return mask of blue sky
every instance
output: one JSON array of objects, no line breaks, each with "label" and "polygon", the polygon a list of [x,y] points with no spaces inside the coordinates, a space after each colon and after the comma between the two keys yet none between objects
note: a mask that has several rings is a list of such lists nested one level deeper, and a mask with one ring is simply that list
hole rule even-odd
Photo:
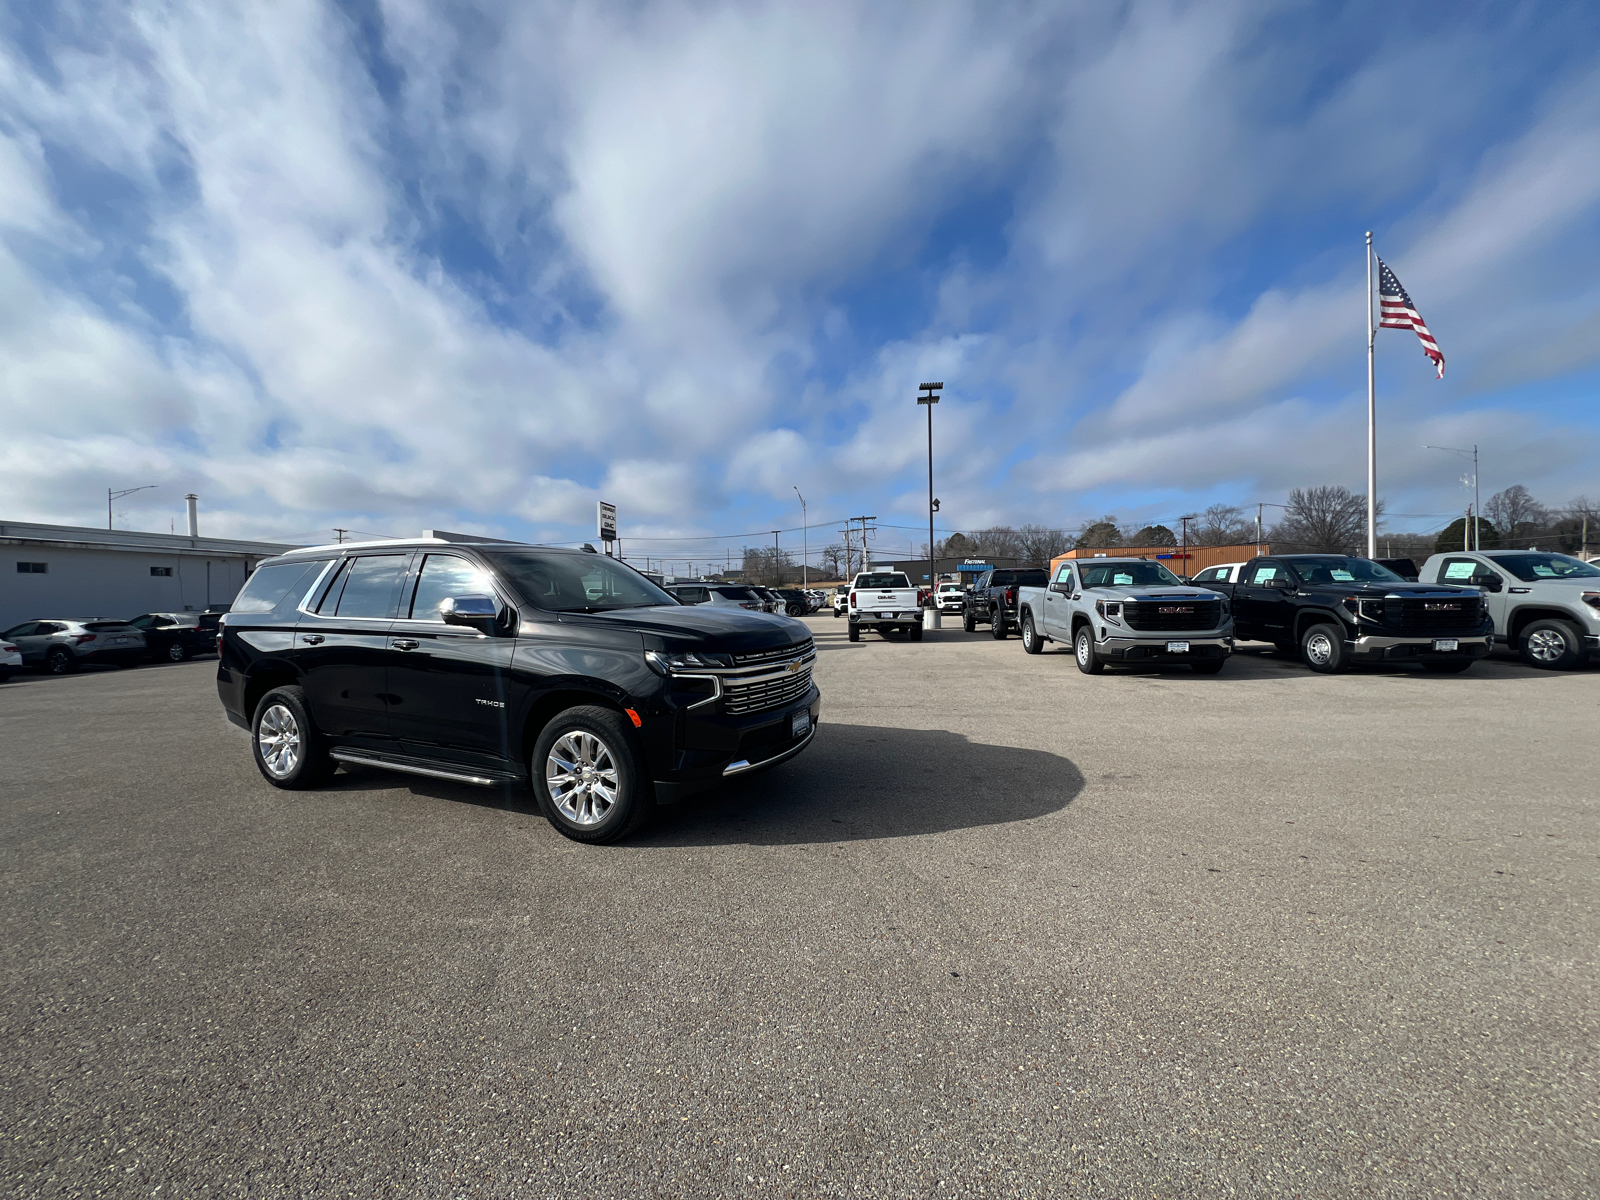
[{"label": "blue sky", "polygon": [[595,500],[615,501],[630,548],[718,558],[726,542],[667,541],[799,525],[795,485],[807,495],[815,549],[843,515],[875,512],[892,540],[925,526],[925,427],[915,385],[945,380],[934,436],[941,526],[1167,520],[1214,502],[1278,502],[1296,485],[1364,485],[1363,231],[1406,284],[1449,359],[1438,383],[1410,333],[1379,334],[1380,488],[1400,529],[1438,527],[1465,503],[1458,462],[1423,445],[1482,446],[1484,494],[1521,482],[1549,504],[1600,490],[1600,9],[1588,5],[848,4],[445,5],[352,0],[336,4],[11,4],[0,26],[0,506],[7,518],[95,524],[108,486],[161,485],[122,503],[126,527],[165,529],[196,491],[208,533],[307,540],[332,527],[398,535],[438,526],[545,541],[592,537]]}]

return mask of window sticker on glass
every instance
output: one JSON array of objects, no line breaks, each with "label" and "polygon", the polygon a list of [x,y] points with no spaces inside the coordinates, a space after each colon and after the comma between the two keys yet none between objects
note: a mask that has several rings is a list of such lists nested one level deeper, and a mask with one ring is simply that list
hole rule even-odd
[{"label": "window sticker on glass", "polygon": [[1476,563],[1462,561],[1455,561],[1447,564],[1445,572],[1445,579],[1471,579],[1475,573]]},{"label": "window sticker on glass", "polygon": [[1275,578],[1278,572],[1277,567],[1259,567],[1255,572],[1252,581],[1255,584],[1264,584],[1269,582]]},{"label": "window sticker on glass", "polygon": [[1119,572],[1114,575],[1114,584],[1120,586],[1131,586],[1133,582],[1133,578],[1131,574]]},{"label": "window sticker on glass", "polygon": [[1344,582],[1353,581],[1354,577],[1350,571],[1336,568],[1331,570],[1331,575],[1334,581]]},{"label": "window sticker on glass", "polygon": [[1542,564],[1534,564],[1532,568],[1535,575],[1542,578],[1553,578],[1557,577],[1557,573],[1553,568],[1548,565]]},{"label": "window sticker on glass", "polygon": [[1059,569],[1057,580],[1058,583],[1070,583],[1071,577],[1071,567],[1064,566]]}]

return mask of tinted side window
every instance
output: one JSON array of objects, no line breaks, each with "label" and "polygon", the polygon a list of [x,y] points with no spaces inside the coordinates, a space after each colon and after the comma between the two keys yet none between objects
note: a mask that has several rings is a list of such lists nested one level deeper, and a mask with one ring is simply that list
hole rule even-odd
[{"label": "tinted side window", "polygon": [[37,622],[27,622],[0,633],[0,638],[8,638],[29,636],[35,633]]},{"label": "tinted side window", "polygon": [[269,613],[286,603],[292,607],[326,564],[324,559],[302,562],[283,563],[258,567],[233,603],[231,611],[246,614]]},{"label": "tinted side window", "polygon": [[1280,564],[1266,563],[1260,563],[1252,568],[1249,582],[1253,585],[1269,585],[1275,582],[1281,582],[1287,578],[1287,574]]},{"label": "tinted side window", "polygon": [[409,611],[413,620],[440,621],[439,606],[447,598],[468,595],[494,595],[488,578],[478,567],[466,560],[453,555],[428,554],[423,564]]},{"label": "tinted side window", "polygon": [[384,618],[394,616],[395,600],[406,559],[405,555],[375,555],[356,558],[347,570],[334,615],[346,617]]}]

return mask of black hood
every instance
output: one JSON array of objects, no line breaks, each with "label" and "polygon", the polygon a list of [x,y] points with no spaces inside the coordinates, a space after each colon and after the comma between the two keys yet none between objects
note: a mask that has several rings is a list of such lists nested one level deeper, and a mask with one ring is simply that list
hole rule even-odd
[{"label": "black hood", "polygon": [[812,640],[810,630],[801,622],[773,614],[761,614],[737,608],[707,605],[686,605],[622,609],[592,614],[579,618],[599,622],[611,627],[635,630],[646,636],[647,647],[652,645],[651,636],[660,641],[659,649],[733,653],[737,654],[803,644]]},{"label": "black hood", "polygon": [[1479,590],[1474,587],[1398,582],[1370,581],[1337,581],[1330,583],[1302,583],[1300,589],[1306,591],[1333,592],[1343,595],[1352,595],[1376,599],[1392,596],[1400,598],[1412,598],[1477,595]]}]

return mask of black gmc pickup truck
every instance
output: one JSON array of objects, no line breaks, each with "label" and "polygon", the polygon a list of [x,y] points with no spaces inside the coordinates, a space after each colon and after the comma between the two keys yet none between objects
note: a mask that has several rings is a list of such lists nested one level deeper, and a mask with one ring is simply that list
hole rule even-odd
[{"label": "black gmc pickup truck", "polygon": [[977,576],[972,588],[965,595],[963,611],[963,627],[966,632],[974,632],[978,623],[990,623],[992,636],[998,640],[1005,639],[1017,625],[1018,589],[1022,587],[1046,587],[1050,573],[1042,568],[997,568]]},{"label": "black gmc pickup truck", "polygon": [[658,803],[785,761],[811,744],[820,712],[812,637],[802,622],[727,607],[683,606],[639,572],[607,556],[539,547],[420,539],[296,550],[260,564],[222,622],[217,688],[229,720],[251,731],[255,761],[268,782],[280,788],[310,788],[328,780],[339,763],[360,764],[483,786],[530,784],[546,817],[564,835],[583,842],[614,841],[638,828]]},{"label": "black gmc pickup truck", "polygon": [[1461,672],[1491,651],[1493,628],[1479,589],[1406,582],[1386,568],[1368,559],[1335,555],[1280,555],[1252,559],[1240,570],[1237,583],[1207,583],[1199,585],[1231,598],[1236,639],[1273,642],[1281,653],[1299,656],[1313,671],[1333,673],[1360,662],[1411,662],[1438,673]]}]

